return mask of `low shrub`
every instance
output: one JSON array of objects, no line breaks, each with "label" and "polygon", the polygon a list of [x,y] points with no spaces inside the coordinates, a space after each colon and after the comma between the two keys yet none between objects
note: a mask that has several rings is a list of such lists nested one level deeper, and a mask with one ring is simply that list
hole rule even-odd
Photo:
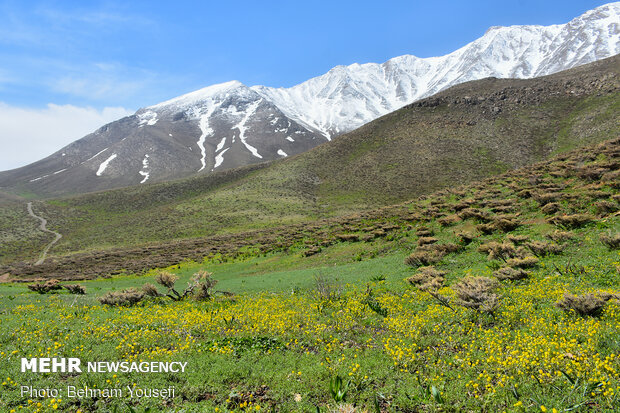
[{"label": "low shrub", "polygon": [[459,239],[459,240],[462,244],[467,245],[471,243],[476,237],[475,233],[469,232],[461,232],[456,234],[456,235]]},{"label": "low shrub", "polygon": [[601,234],[599,240],[604,244],[611,250],[619,249],[620,247],[620,233],[615,233],[617,234]]},{"label": "low shrub", "polygon": [[605,215],[618,211],[619,208],[617,203],[605,200],[603,200],[595,203],[594,205],[598,214],[601,215]]},{"label": "low shrub", "polygon": [[510,267],[517,268],[533,268],[537,266],[539,261],[536,257],[527,257],[523,258],[514,258],[507,260],[506,264]]},{"label": "low shrub", "polygon": [[517,269],[510,267],[503,267],[498,270],[493,272],[493,276],[497,278],[497,279],[501,281],[506,280],[510,280],[512,281],[519,280],[529,277],[530,273],[522,269],[518,268]]},{"label": "low shrub", "polygon": [[341,234],[337,234],[335,235],[336,239],[337,239],[344,242],[356,242],[360,240],[360,236],[357,234],[349,234],[343,233]]},{"label": "low shrub", "polygon": [[212,277],[212,273],[205,271],[200,271],[195,273],[190,284],[192,292],[195,289],[194,295],[195,299],[200,301],[209,300],[213,298],[215,293],[214,288],[218,281]]},{"label": "low shrub", "polygon": [[69,293],[73,294],[82,295],[86,294],[86,289],[83,285],[77,284],[64,284],[66,285],[61,286],[70,292]]},{"label": "low shrub", "polygon": [[138,303],[145,297],[145,293],[143,291],[133,288],[120,291],[113,291],[109,292],[98,298],[99,302],[102,304],[112,306],[132,306]]},{"label": "low shrub", "polygon": [[456,303],[461,306],[481,312],[492,314],[499,308],[500,302],[500,296],[495,292],[499,285],[498,280],[485,277],[465,277],[451,287],[457,296]]},{"label": "low shrub", "polygon": [[553,202],[547,204],[543,206],[541,210],[544,214],[548,215],[552,215],[560,210],[560,204]]},{"label": "low shrub", "polygon": [[568,229],[572,229],[581,227],[593,221],[594,217],[588,214],[574,214],[570,215],[561,215],[548,218],[546,221],[554,225]]},{"label": "low shrub", "polygon": [[410,284],[417,287],[423,291],[432,291],[439,290],[443,286],[444,282],[444,278],[447,273],[446,272],[437,270],[434,266],[427,266],[419,269],[417,273],[406,279]]},{"label": "low shrub", "polygon": [[565,293],[562,299],[556,303],[556,306],[568,312],[574,311],[576,313],[581,316],[591,316],[596,317],[601,315],[607,301],[611,299],[618,299],[618,297],[610,294],[597,294],[589,293],[581,295],[574,295],[569,293]]},{"label": "low shrub", "polygon": [[438,219],[437,222],[443,227],[445,227],[453,225],[461,221],[461,220],[458,215],[454,214],[453,215],[449,215],[445,217]]},{"label": "low shrub", "polygon": [[414,252],[405,259],[405,264],[412,266],[412,267],[427,266],[434,264],[438,262],[443,258],[444,255],[445,254],[439,251],[425,250],[417,250]]},{"label": "low shrub", "polygon": [[449,254],[458,252],[462,250],[463,250],[463,246],[453,243],[451,243],[447,242],[449,243],[436,244],[433,246],[435,250],[440,252],[444,254]]},{"label": "low shrub", "polygon": [[527,236],[519,235],[513,235],[511,234],[507,236],[507,239],[515,245],[520,245],[529,240]]},{"label": "low shrub", "polygon": [[60,285],[59,280],[55,279],[51,279],[43,283],[37,283],[26,286],[31,290],[40,294],[44,294],[48,293],[62,289],[62,285]]},{"label": "low shrub", "polygon": [[437,242],[438,240],[437,238],[431,237],[420,237],[417,242],[419,246],[421,246],[429,244],[433,244]]},{"label": "low shrub", "polygon": [[434,235],[434,232],[430,229],[426,227],[418,227],[418,228],[416,231],[416,235],[419,237],[429,237]]},{"label": "low shrub", "polygon": [[557,243],[564,242],[575,238],[575,234],[571,232],[557,230],[552,233],[547,234],[546,237]]},{"label": "low shrub", "polygon": [[564,247],[560,245],[546,242],[536,241],[532,241],[525,244],[525,245],[532,253],[538,257],[544,257],[544,256],[560,254],[563,250]]},{"label": "low shrub", "polygon": [[517,257],[517,251],[512,243],[506,242],[501,243],[493,241],[480,245],[478,249],[479,252],[488,254],[488,260],[494,260],[498,259],[505,262],[511,258]]},{"label": "low shrub", "polygon": [[493,225],[498,229],[504,232],[508,232],[512,231],[521,225],[519,221],[515,219],[502,217],[499,217],[494,220]]},{"label": "low shrub", "polygon": [[487,222],[491,220],[490,214],[486,211],[475,208],[467,208],[463,210],[457,215],[463,220],[468,219],[473,219],[482,222]]},{"label": "low shrub", "polygon": [[476,227],[477,230],[486,235],[489,235],[496,231],[496,226],[492,223],[484,223],[482,224],[478,224]]}]

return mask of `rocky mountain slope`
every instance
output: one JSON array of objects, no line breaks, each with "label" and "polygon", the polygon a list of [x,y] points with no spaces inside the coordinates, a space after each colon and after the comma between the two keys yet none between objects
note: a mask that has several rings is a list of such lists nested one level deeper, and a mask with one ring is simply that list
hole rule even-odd
[{"label": "rocky mountain slope", "polygon": [[278,159],[303,152],[418,99],[429,96],[459,83],[487,77],[510,78],[531,78],[549,74],[618,54],[620,50],[620,1],[592,10],[564,25],[493,27],[481,38],[446,56],[423,59],[408,55],[397,57],[382,64],[339,66],[320,76],[288,89],[259,86],[249,87],[235,81],[208,87],[138,111],[134,115],[109,124],[42,160],[22,168],[0,173],[0,188],[21,194],[52,195],[87,192],[139,184],[158,182]]}]

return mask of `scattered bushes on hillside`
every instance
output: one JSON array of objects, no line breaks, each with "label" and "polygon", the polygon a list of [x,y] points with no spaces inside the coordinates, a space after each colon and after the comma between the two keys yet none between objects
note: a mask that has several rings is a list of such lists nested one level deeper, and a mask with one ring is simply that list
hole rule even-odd
[{"label": "scattered bushes on hillside", "polygon": [[58,279],[51,279],[43,283],[36,283],[26,286],[31,290],[36,292],[40,294],[45,294],[63,289],[63,288],[67,290],[70,294],[86,294],[86,288],[79,284],[71,284],[61,285]]},{"label": "scattered bushes on hillside", "polygon": [[483,244],[478,247],[479,252],[488,254],[488,260],[494,260],[498,259],[506,262],[509,258],[514,258],[518,256],[517,251],[512,243],[506,242],[501,243],[494,241],[492,241],[487,243]]},{"label": "scattered bushes on hillside", "polygon": [[194,273],[187,286],[181,293],[174,287],[179,278],[174,274],[163,271],[154,276],[156,283],[166,288],[166,292],[160,292],[155,284],[148,283],[144,284],[140,289],[133,288],[117,292],[109,292],[98,299],[103,304],[115,306],[130,306],[135,304],[147,297],[155,298],[166,297],[174,301],[180,301],[192,297],[197,300],[208,300],[213,298],[217,292],[228,296],[233,294],[223,291],[215,291],[214,288],[218,281],[213,279],[211,273],[205,271],[201,271]]},{"label": "scattered bushes on hillside", "polygon": [[541,208],[541,210],[544,214],[549,215],[550,215],[554,214],[560,210],[560,204],[558,203],[553,202],[545,205]]},{"label": "scattered bushes on hillside", "polygon": [[489,235],[495,232],[496,228],[494,224],[490,223],[481,223],[483,224],[478,224],[476,227],[477,230],[486,235]]},{"label": "scattered bushes on hillside", "polygon": [[419,237],[429,237],[434,235],[434,231],[426,227],[418,227],[418,229],[416,231],[416,235]]},{"label": "scattered bushes on hillside", "polygon": [[610,249],[612,250],[619,249],[620,247],[620,233],[615,233],[617,234],[601,234],[600,237],[600,241],[604,244]]},{"label": "scattered bushes on hillside", "polygon": [[528,241],[528,237],[523,235],[515,235],[509,234],[507,237],[507,239],[515,245],[517,246],[522,244],[527,241]]},{"label": "scattered bushes on hillside", "polygon": [[[320,253],[322,249],[318,246],[312,246],[305,250],[302,254],[302,256],[307,257]],[[369,236],[368,239],[368,241],[372,240],[374,238],[373,236]]]},{"label": "scattered bushes on hillside", "polygon": [[461,220],[458,215],[454,214],[441,218],[436,221],[443,227],[454,225],[459,222],[461,221]]},{"label": "scattered bushes on hillside", "polygon": [[120,291],[112,291],[105,294],[98,299],[101,304],[112,306],[132,306],[136,304],[142,300],[145,296],[145,292],[135,288],[131,288]]},{"label": "scattered bushes on hillside", "polygon": [[450,304],[450,298],[440,294],[439,291],[444,285],[444,277],[447,272],[440,271],[432,266],[428,266],[419,269],[417,273],[407,279],[410,284],[417,287],[421,291],[427,292],[440,304],[455,311],[453,307]]},{"label": "scattered bushes on hillside", "polygon": [[493,223],[494,227],[504,232],[509,232],[515,229],[520,226],[520,222],[512,215],[505,215],[496,217]]},{"label": "scattered bushes on hillside", "polygon": [[340,233],[342,234],[336,234],[334,237],[340,241],[347,242],[355,242],[359,241],[360,237],[358,234]]},{"label": "scattered bushes on hillside", "polygon": [[61,290],[63,285],[60,285],[59,280],[55,279],[51,279],[43,283],[37,283],[26,286],[31,290],[40,294],[44,294],[49,293],[53,291]]},{"label": "scattered bushes on hillside", "polygon": [[437,238],[431,237],[420,237],[417,242],[419,246],[421,246],[429,244],[433,244],[437,242],[438,240]]},{"label": "scattered bushes on hillside", "polygon": [[606,293],[589,293],[581,295],[574,295],[569,293],[565,293],[562,299],[556,303],[556,306],[568,312],[574,311],[576,313],[581,316],[591,316],[595,317],[600,316],[607,302],[611,299],[618,299],[618,296]]},{"label": "scattered bushes on hillside", "polygon": [[601,215],[605,215],[616,212],[619,208],[617,203],[605,200],[597,201],[594,205],[598,214]]},{"label": "scattered bushes on hillside", "polygon": [[527,278],[531,274],[523,269],[517,268],[517,269],[510,267],[503,267],[493,272],[493,276],[497,278],[499,281],[508,280],[514,281]]},{"label": "scattered bushes on hillside", "polygon": [[471,243],[476,237],[475,233],[463,231],[456,234],[457,237],[462,244],[467,245]]},{"label": "scattered bushes on hillside", "polygon": [[444,278],[447,273],[446,272],[437,270],[434,266],[430,266],[419,268],[417,273],[406,279],[410,284],[417,287],[422,291],[436,291],[443,287],[444,283]]},{"label": "scattered bushes on hillside", "polygon": [[524,258],[514,258],[510,259],[506,262],[507,266],[515,268],[520,268],[524,269],[529,268],[533,268],[537,266],[539,261],[536,257],[526,257]]},{"label": "scattered bushes on hillside", "polygon": [[570,215],[561,215],[548,218],[546,221],[554,225],[568,229],[572,229],[581,227],[593,221],[594,217],[588,214],[574,214]]},{"label": "scattered bushes on hillside", "polygon": [[430,249],[445,255],[458,252],[462,250],[464,246],[453,243],[447,242],[448,243],[434,244],[431,246],[424,246]]},{"label": "scattered bushes on hillside", "polygon": [[86,294],[86,289],[83,285],[77,284],[67,284],[62,286],[62,287],[66,289],[70,292],[68,293],[80,295]]},{"label": "scattered bushes on hillside", "polygon": [[420,250],[416,250],[405,259],[405,264],[414,267],[427,266],[432,265],[438,262],[442,259],[444,254],[438,251]]},{"label": "scattered bushes on hillside", "polygon": [[472,219],[476,220],[480,222],[489,222],[491,219],[490,214],[486,211],[475,208],[466,208],[459,213],[459,217],[464,220],[467,219]]},{"label": "scattered bushes on hillside", "polygon": [[555,203],[560,200],[564,198],[564,194],[557,192],[545,192],[547,193],[542,193],[532,194],[532,198],[536,201],[542,206],[545,206],[551,203]]},{"label": "scattered bushes on hillside", "polygon": [[567,241],[575,238],[575,234],[571,233],[573,232],[562,231],[557,230],[553,232],[546,235],[546,237],[557,243],[565,242]]},{"label": "scattered bushes on hillside", "polygon": [[209,300],[213,298],[216,292],[214,288],[218,281],[213,278],[211,273],[206,271],[200,271],[195,273],[193,277],[191,282],[194,288],[196,288],[195,294],[195,299],[201,301]]},{"label": "scattered bushes on hillside", "polygon": [[536,241],[532,241],[525,244],[527,248],[531,250],[534,255],[538,257],[544,257],[549,255],[553,255],[560,254],[563,250],[563,246],[556,244],[546,242]]},{"label": "scattered bushes on hillside", "polygon": [[461,306],[493,315],[495,311],[499,308],[500,302],[500,297],[495,291],[499,286],[499,282],[495,279],[484,277],[465,277],[451,287],[457,296],[456,303]]}]

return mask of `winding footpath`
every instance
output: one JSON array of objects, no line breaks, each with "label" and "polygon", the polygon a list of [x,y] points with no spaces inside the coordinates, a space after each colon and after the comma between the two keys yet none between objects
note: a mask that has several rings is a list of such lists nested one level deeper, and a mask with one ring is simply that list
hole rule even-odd
[{"label": "winding footpath", "polygon": [[39,228],[41,230],[55,235],[55,239],[48,244],[43,251],[40,256],[38,260],[34,265],[39,265],[43,263],[46,257],[48,252],[52,246],[62,238],[62,234],[50,230],[46,228],[47,220],[37,215],[33,211],[32,206],[32,202],[27,202],[27,208],[29,215],[41,221]]}]

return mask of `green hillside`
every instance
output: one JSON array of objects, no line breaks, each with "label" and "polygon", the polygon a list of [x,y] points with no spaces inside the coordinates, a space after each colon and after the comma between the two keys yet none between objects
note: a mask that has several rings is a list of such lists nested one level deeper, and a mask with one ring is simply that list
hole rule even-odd
[{"label": "green hillside", "polygon": [[[35,203],[35,209],[48,218],[50,228],[63,234],[63,238],[52,250],[53,254],[100,250],[251,231],[285,225],[307,223],[317,219],[341,216],[404,201],[443,188],[466,183],[536,162],[569,149],[612,138],[620,134],[620,57],[615,57],[550,76],[531,80],[487,79],[463,84],[394,112],[306,153],[284,160],[198,178],[164,184],[148,185]],[[34,256],[43,248],[40,240],[33,238],[28,241],[2,243],[2,263]],[[24,207],[12,204],[3,215],[24,215]]]},{"label": "green hillside", "polygon": [[[449,188],[402,204],[351,216],[263,233],[258,238],[235,235],[212,244],[220,248],[206,259],[172,266],[165,270],[180,277],[176,284],[180,292],[195,272],[209,271],[218,282],[215,289],[235,295],[212,292],[212,299],[198,300],[194,295],[181,301],[143,296],[143,285],[154,281],[160,270],[81,282],[86,288],[86,295],[72,295],[63,290],[41,296],[20,283],[0,284],[0,374],[4,378],[0,409],[83,412],[146,411],[335,411],[343,412],[444,411],[577,411],[614,412],[620,402],[620,213],[620,137],[556,156],[552,159],[468,185]],[[42,375],[19,372],[19,358],[31,355],[42,357],[79,357],[85,360],[188,362],[187,372],[175,374],[103,373]],[[44,398],[21,394],[24,383],[34,387],[145,388],[175,388],[174,397],[130,398],[127,390],[122,397]],[[106,266],[114,254],[76,257],[57,268],[57,276],[71,275],[65,269]],[[138,303],[115,306],[101,304],[98,299],[111,292],[142,298]],[[179,253],[185,249],[170,244],[169,249]],[[126,256],[122,263],[129,265],[133,258]],[[122,292],[131,286],[140,290]]]}]

